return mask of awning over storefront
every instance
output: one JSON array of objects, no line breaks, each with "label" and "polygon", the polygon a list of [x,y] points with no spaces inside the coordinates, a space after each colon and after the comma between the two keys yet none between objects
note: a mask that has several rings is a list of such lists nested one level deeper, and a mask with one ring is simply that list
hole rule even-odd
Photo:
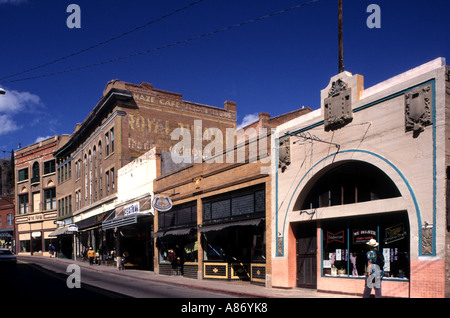
[{"label": "awning over storefront", "polygon": [[154,215],[153,214],[148,212],[146,213],[136,213],[129,215],[109,220],[105,220],[102,224],[102,228],[103,230],[107,230],[134,224],[138,223],[138,219],[145,217],[149,217]]},{"label": "awning over storefront", "polygon": [[194,228],[181,228],[183,229],[164,230],[154,233],[152,235],[153,238],[158,238],[170,235],[186,235],[190,234],[193,229]]},{"label": "awning over storefront", "polygon": [[114,210],[110,210],[105,212],[104,212],[88,218],[77,222],[75,223],[78,227],[79,231],[81,231],[89,229],[97,226],[101,226],[103,221],[107,219],[111,214]]},{"label": "awning over storefront", "polygon": [[3,230],[0,230],[0,238],[11,238],[13,237],[12,233],[13,235],[13,229],[7,229]]},{"label": "awning over storefront", "polygon": [[61,227],[57,229],[53,232],[49,234],[49,237],[56,237],[62,235],[71,235],[75,232],[72,229],[73,225],[74,224],[62,227]]},{"label": "awning over storefront", "polygon": [[236,226],[249,226],[253,225],[255,226],[259,225],[262,220],[261,218],[257,218],[257,219],[246,220],[235,222],[223,223],[211,225],[205,225],[201,227],[198,231],[202,233],[212,231],[218,231],[229,227]]}]

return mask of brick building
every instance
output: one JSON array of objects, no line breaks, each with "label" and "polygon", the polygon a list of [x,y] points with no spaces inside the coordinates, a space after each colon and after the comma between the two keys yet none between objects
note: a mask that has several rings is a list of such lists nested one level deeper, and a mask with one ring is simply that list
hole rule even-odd
[{"label": "brick building", "polygon": [[14,249],[14,217],[15,211],[14,198],[2,197],[0,199],[0,248],[9,248]]},{"label": "brick building", "polygon": [[280,168],[273,179],[272,258],[272,286],[283,287],[300,286],[341,293],[362,294],[364,288],[365,254],[368,240],[375,238],[385,258],[384,277],[382,284],[383,297],[443,297],[449,293],[449,256],[448,185],[449,157],[450,72],[443,59],[439,58],[369,88],[363,88],[363,76],[344,72],[332,77],[329,84],[321,93],[321,109],[278,126],[279,142]]},{"label": "brick building", "polygon": [[60,137],[55,136],[15,151],[15,197],[16,251],[18,253],[31,254],[48,255],[48,246],[55,243],[50,235],[56,228],[55,222],[57,217],[56,196],[57,195],[56,188],[57,182],[55,158],[52,156]]},{"label": "brick building", "polygon": [[12,158],[8,159],[5,157],[4,159],[0,159],[0,195],[3,197],[14,197],[14,189],[15,187],[13,178],[14,170],[14,164],[13,159],[14,153],[13,151],[11,152]]},{"label": "brick building", "polygon": [[174,206],[166,212],[155,210],[155,272],[166,275],[182,275],[191,278],[225,280],[246,280],[269,286],[272,269],[271,260],[271,247],[270,240],[272,236],[271,225],[271,176],[270,172],[271,150],[271,129],[282,123],[310,112],[308,107],[290,113],[272,118],[267,113],[260,113],[258,121],[243,128],[232,137],[234,143],[227,143],[227,147],[209,156],[204,153],[202,162],[195,162],[175,171],[164,174],[156,179],[154,187],[155,196],[164,195],[169,196]]},{"label": "brick building", "polygon": [[[54,234],[59,240],[60,255],[67,257],[82,257],[86,248],[92,247],[105,257],[115,252],[115,242],[120,231],[102,231],[102,223],[114,217],[117,198],[117,174],[119,169],[155,147],[159,148],[163,159],[177,141],[171,138],[172,131],[178,128],[194,129],[194,120],[201,120],[200,134],[209,127],[223,129],[236,126],[236,103],[226,101],[223,109],[182,100],[181,94],[160,90],[147,83],[138,85],[115,80],[108,83],[100,100],[84,121],[76,126],[73,134],[61,139],[54,154],[57,160],[58,190],[57,200],[58,210],[58,221],[62,226]],[[141,233],[135,233],[138,237]]]}]

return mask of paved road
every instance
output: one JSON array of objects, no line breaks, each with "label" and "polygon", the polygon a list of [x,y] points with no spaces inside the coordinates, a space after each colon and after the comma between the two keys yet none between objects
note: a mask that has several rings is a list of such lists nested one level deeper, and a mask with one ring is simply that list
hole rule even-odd
[{"label": "paved road", "polygon": [[230,298],[229,294],[201,290],[138,279],[95,271],[84,267],[80,267],[80,276],[81,288],[69,288],[66,281],[73,272],[67,272],[67,264],[45,259],[25,260],[19,260],[15,266],[0,266],[0,297],[42,298],[77,298],[125,298],[129,297],[140,298]]}]

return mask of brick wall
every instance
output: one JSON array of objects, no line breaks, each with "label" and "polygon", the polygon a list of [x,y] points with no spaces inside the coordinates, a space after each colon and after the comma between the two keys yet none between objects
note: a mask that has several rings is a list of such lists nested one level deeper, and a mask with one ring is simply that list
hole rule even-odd
[{"label": "brick wall", "polygon": [[445,260],[411,260],[411,298],[436,298],[445,296],[445,280],[442,278],[445,277]]}]

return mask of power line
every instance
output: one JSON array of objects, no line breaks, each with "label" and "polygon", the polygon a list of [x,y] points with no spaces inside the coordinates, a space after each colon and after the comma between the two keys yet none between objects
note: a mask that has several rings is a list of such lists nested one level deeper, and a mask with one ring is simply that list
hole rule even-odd
[{"label": "power line", "polygon": [[320,0],[312,0],[307,2],[295,5],[291,7],[278,11],[253,19],[210,32],[199,35],[183,40],[164,45],[156,48],[150,49],[120,57],[115,58],[95,63],[77,67],[61,71],[39,75],[9,81],[5,81],[2,83],[8,83],[17,82],[48,77],[62,74],[81,70],[94,67],[111,63],[116,62],[138,56],[151,53],[171,47],[177,46],[183,44],[196,40],[207,37],[226,31],[233,29],[256,22],[303,7],[319,1]]},{"label": "power line", "polygon": [[185,10],[206,0],[197,0],[181,8],[175,10],[154,20],[148,22],[144,24],[134,28],[130,30],[117,35],[81,50],[43,64],[27,69],[23,71],[0,78],[0,80],[6,79],[45,67],[56,63],[70,58],[77,55],[84,53],[93,49],[109,43],[146,27],[169,17],[175,14]]}]

